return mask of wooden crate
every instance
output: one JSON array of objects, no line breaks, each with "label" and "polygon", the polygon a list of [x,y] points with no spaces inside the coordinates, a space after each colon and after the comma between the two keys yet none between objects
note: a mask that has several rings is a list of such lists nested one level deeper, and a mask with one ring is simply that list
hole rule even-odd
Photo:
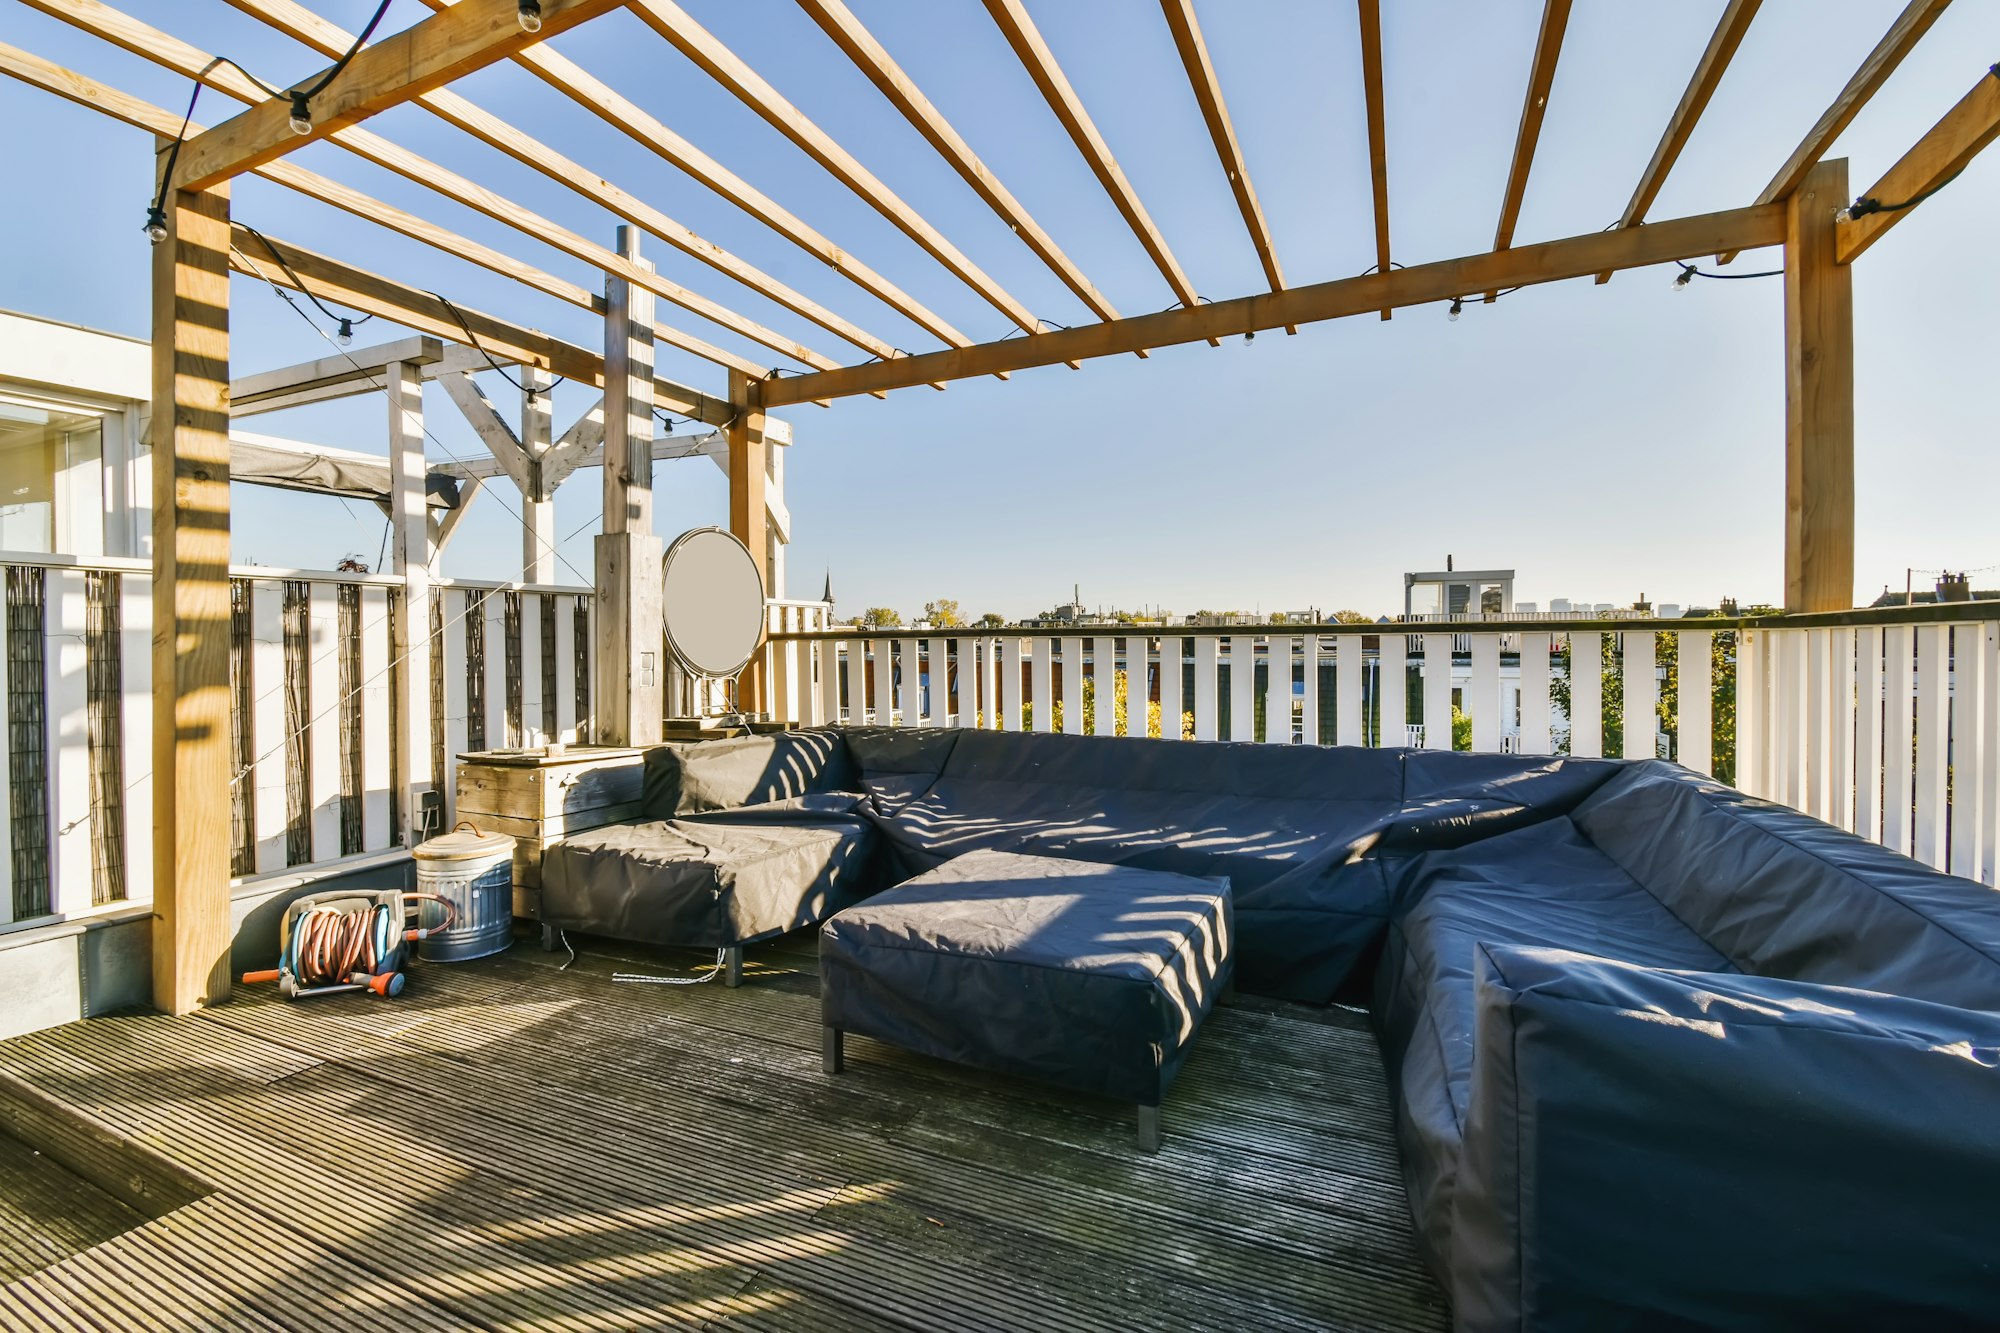
[{"label": "wooden crate", "polygon": [[458,820],[470,822],[483,831],[508,835],[516,839],[513,861],[514,915],[539,921],[542,859],[546,848],[570,834],[640,817],[644,750],[624,747],[571,747],[558,755],[517,751],[476,752],[460,756],[457,778]]}]

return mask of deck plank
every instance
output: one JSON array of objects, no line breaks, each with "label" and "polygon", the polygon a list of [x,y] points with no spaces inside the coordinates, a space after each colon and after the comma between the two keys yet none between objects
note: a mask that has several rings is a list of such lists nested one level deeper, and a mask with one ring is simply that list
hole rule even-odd
[{"label": "deck plank", "polygon": [[[794,1330],[1442,1329],[1447,1310],[1414,1253],[1379,1062],[1361,1018],[1257,1003],[1216,1012],[1167,1104],[1162,1152],[1134,1152],[1131,1109],[854,1040],[846,1075],[820,1074],[816,962],[808,935],[751,951],[745,987],[624,985],[611,972],[698,974],[705,957],[585,942],[575,963],[522,945],[496,958],[420,970],[402,1000],[347,996],[292,1003],[257,994],[188,1018],[110,1017],[0,1043],[0,1068],[163,1154],[218,1192],[0,1288],[0,1322],[114,1328],[165,1309],[219,1326],[634,1327]],[[355,1189],[354,1163],[368,1163],[369,1189]]]}]

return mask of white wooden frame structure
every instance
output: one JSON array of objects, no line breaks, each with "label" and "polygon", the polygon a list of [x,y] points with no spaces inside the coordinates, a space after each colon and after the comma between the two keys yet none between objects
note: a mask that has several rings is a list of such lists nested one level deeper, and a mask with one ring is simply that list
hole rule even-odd
[{"label": "white wooden frame structure", "polygon": [[[1784,247],[1787,374],[1785,573],[1788,609],[1816,613],[1848,607],[1853,593],[1853,324],[1848,265],[1909,212],[1905,206],[1847,217],[1847,166],[1823,155],[1948,2],[1913,0],[1760,197],[1737,209],[1652,223],[1646,215],[1758,12],[1758,0],[1730,0],[1616,229],[1517,246],[1514,235],[1566,26],[1570,0],[1547,0],[1492,250],[1403,268],[1392,260],[1379,0],[1356,0],[1374,209],[1377,268],[1365,276],[1294,285],[1282,269],[1190,0],[1162,0],[1163,16],[1265,278],[1265,291],[1204,303],[1019,0],[986,0],[986,8],[1181,306],[1161,313],[1121,317],[840,0],[799,0],[804,10],[1099,320],[1053,330],[673,0],[540,0],[537,31],[517,21],[518,0],[424,0],[433,13],[357,51],[312,98],[306,134],[291,130],[292,97],[269,97],[242,73],[99,0],[0,0],[26,4],[250,105],[167,154],[179,117],[21,50],[0,44],[0,71],[161,136],[163,228],[154,268],[155,624],[155,1002],[178,1013],[228,993],[228,430],[233,408],[228,319],[231,272],[248,274],[520,366],[530,387],[558,375],[604,387],[600,416],[559,436],[534,404],[516,432],[465,378],[466,360],[378,357],[399,439],[394,538],[406,570],[426,569],[431,537],[420,491],[420,384],[440,377],[529,501],[529,564],[545,541],[551,475],[596,448],[602,460],[607,514],[596,565],[597,738],[635,744],[658,738],[663,670],[650,485],[655,407],[715,426],[726,449],[732,528],[766,567],[774,515],[771,409],[1147,350],[1514,288],[1762,247]],[[543,42],[621,7],[685,55],[1020,328],[1021,336],[978,344]],[[511,59],[929,330],[943,347],[910,356],[802,296],[451,91],[454,79]],[[605,316],[603,348],[578,346],[245,227],[231,216],[230,181],[247,172],[496,271],[538,292]],[[619,244],[604,248],[359,126],[369,116],[412,101],[620,218]],[[602,270],[605,290],[594,293],[292,164],[289,153],[324,138]],[[1879,180],[1868,197],[1901,206],[1946,180],[2000,131],[2000,79],[1983,71],[1968,96]],[[657,237],[871,355],[846,366],[661,277],[640,254],[640,233]],[[350,37],[295,0],[229,0],[229,4],[328,55],[346,50]],[[679,305],[801,367],[790,376],[656,320],[656,300]],[[662,340],[721,367],[727,387],[714,395],[655,376],[652,350]],[[331,391],[325,376],[246,393],[246,405]],[[407,591],[413,623],[425,594],[420,577]]]}]

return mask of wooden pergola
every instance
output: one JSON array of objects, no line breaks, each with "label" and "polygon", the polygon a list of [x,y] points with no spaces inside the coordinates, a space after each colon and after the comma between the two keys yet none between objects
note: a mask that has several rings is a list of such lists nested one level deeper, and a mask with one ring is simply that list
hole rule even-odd
[{"label": "wooden pergola", "polygon": [[[1572,0],[1546,0],[1491,250],[1407,267],[1393,260],[1379,0],[1356,0],[1373,198],[1375,269],[1366,275],[1297,285],[1286,279],[1191,0],[1162,0],[1162,10],[1228,188],[1262,267],[1266,289],[1216,302],[1202,300],[1020,0],[984,0],[991,17],[1178,302],[1164,313],[1123,316],[1021,204],[841,0],[799,0],[801,7],[1097,320],[1074,328],[1050,327],[673,0],[422,0],[433,13],[366,46],[295,0],[227,1],[337,63],[275,96],[244,72],[98,0],[19,1],[250,106],[217,126],[181,125],[181,116],[2,43],[0,71],[157,135],[163,241],[154,251],[155,622],[155,812],[154,999],[180,1013],[229,992],[229,275],[239,271],[521,366],[534,385],[553,375],[602,386],[601,433],[606,516],[597,545],[597,738],[630,745],[657,741],[663,713],[658,539],[651,530],[654,408],[720,427],[728,444],[731,527],[761,563],[766,549],[767,410],[1117,355],[1443,301],[1658,264],[1783,245],[1786,355],[1785,589],[1788,609],[1813,613],[1850,606],[1853,592],[1853,326],[1849,264],[2000,133],[2000,70],[1983,72],[1963,99],[1855,201],[1844,162],[1823,156],[1949,3],[1912,0],[1756,199],[1728,211],[1655,221],[1648,214],[1758,11],[1760,0],[1729,0],[1615,228],[1519,246],[1515,232],[1561,52]],[[545,45],[548,39],[623,7],[767,121],[1021,330],[1014,337],[978,343],[666,125]],[[450,89],[455,79],[509,59],[926,330],[941,346],[913,354],[898,349]],[[603,348],[581,347],[245,226],[231,217],[231,180],[249,172],[604,317]],[[608,248],[359,126],[372,115],[411,101],[622,220],[619,245]],[[601,295],[296,165],[287,156],[322,138],[604,272]],[[690,256],[855,349],[834,359],[663,277],[638,252],[642,233]],[[655,314],[664,300],[782,358],[776,368],[671,327]],[[714,394],[655,375],[656,341],[721,367],[726,384]],[[554,444],[545,434],[506,470],[521,480]],[[400,363],[390,396],[420,391],[417,368]]]}]

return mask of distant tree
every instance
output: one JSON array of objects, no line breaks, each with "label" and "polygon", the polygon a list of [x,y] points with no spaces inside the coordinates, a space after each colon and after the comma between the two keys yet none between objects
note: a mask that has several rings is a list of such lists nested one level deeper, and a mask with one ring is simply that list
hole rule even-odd
[{"label": "distant tree", "polygon": [[1282,611],[1275,611],[1270,614],[1268,623],[1276,625],[1283,625],[1288,623],[1288,614]]},{"label": "distant tree", "polygon": [[871,607],[848,623],[857,627],[875,629],[900,627],[902,623],[901,615],[891,607]]},{"label": "distant tree", "polygon": [[959,602],[951,599],[943,599],[925,603],[924,617],[934,628],[949,629],[964,627],[965,622],[961,615]]},{"label": "distant tree", "polygon": [[981,615],[975,623],[977,627],[992,629],[1004,627],[1007,623],[1006,619],[998,613],[988,612]]},{"label": "distant tree", "polygon": [[1371,618],[1361,613],[1351,610],[1340,610],[1333,613],[1332,623],[1343,624],[1365,624],[1372,623]]},{"label": "distant tree", "polygon": [[336,572],[342,572],[366,574],[370,572],[368,564],[364,561],[359,553],[351,553],[341,557],[335,566]]}]

